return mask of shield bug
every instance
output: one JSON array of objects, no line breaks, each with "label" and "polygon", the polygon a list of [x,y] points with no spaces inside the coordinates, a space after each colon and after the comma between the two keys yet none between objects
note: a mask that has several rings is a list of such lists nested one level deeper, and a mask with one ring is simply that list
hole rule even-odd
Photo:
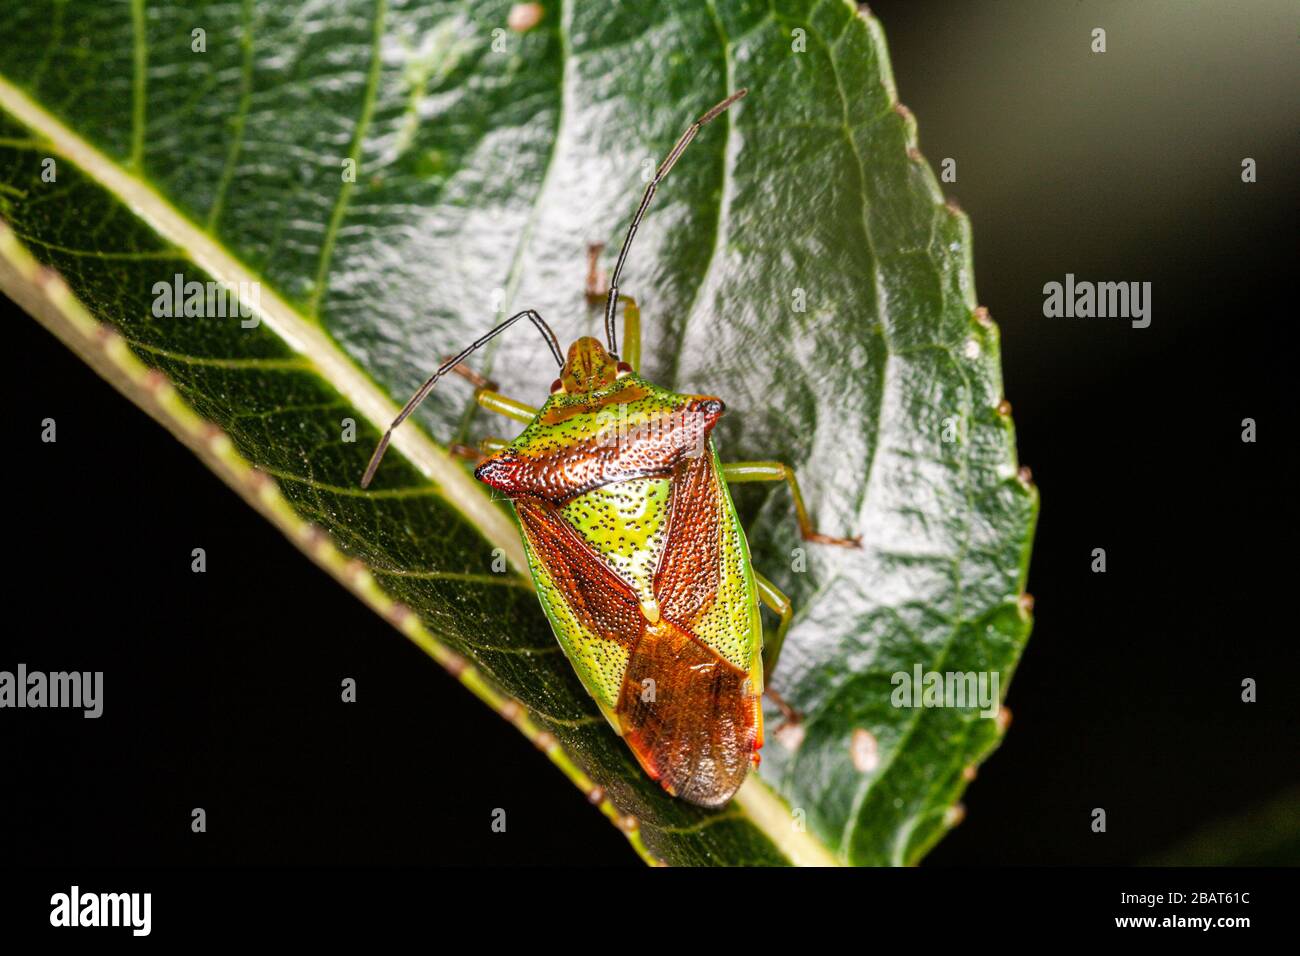
[{"label": "shield bug", "polygon": [[[475,382],[480,405],[528,425],[514,440],[487,439],[478,450],[453,449],[478,459],[475,476],[512,502],[541,605],[563,650],[606,719],[627,742],[644,770],[671,794],[707,808],[728,802],[743,782],[763,742],[761,697],[792,616],[792,603],[751,565],[748,545],[727,486],[740,481],[786,481],[804,539],[855,547],[859,540],[829,537],[814,531],[792,468],[778,462],[722,463],[710,435],[726,407],[718,396],[674,393],[639,376],[639,308],[617,288],[630,245],[658,186],[703,126],[745,95],[743,88],[706,112],[683,134],[654,173],[632,220],[607,286],[603,290],[593,248],[588,273],[588,297],[605,300],[605,344],[590,336],[577,339],[564,355],[554,334],[537,311],[514,314],[442,364],[405,405],[379,443],[360,484],[368,487],[394,431],[429,394],[439,379],[453,370]],[[561,371],[542,407],[535,409],[498,393],[493,384],[460,364],[477,349],[521,319],[528,319],[544,338]],[[759,603],[780,616],[774,635],[764,644]],[[618,353],[615,317],[622,302],[625,352]],[[768,688],[787,721],[799,718]]]}]

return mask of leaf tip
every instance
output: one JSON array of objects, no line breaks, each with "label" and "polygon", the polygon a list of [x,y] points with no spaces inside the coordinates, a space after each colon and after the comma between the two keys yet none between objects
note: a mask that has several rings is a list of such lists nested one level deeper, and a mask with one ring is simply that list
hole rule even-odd
[{"label": "leaf tip", "polygon": [[1012,720],[1012,712],[1007,706],[1001,706],[995,719],[997,728],[999,734],[1005,735],[1011,724]]}]

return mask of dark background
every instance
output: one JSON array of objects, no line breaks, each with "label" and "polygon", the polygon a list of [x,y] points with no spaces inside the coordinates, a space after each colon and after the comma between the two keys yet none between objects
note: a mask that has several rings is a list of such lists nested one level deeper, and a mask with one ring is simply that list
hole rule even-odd
[{"label": "dark background", "polygon": [[[1295,627],[1289,601],[1295,589],[1295,352],[1300,20],[1291,4],[919,2],[872,3],[885,28],[901,98],[919,118],[921,148],[933,165],[956,157],[959,180],[944,186],[972,217],[979,296],[1001,326],[1006,393],[1013,404],[1022,461],[1032,467],[1043,501],[1030,578],[1037,624],[1008,698],[1014,725],[966,795],[967,819],[927,858],[930,865],[999,863],[1300,862]],[[66,711],[11,711],[4,717],[5,810],[14,863],[293,862],[634,863],[624,840],[520,735],[320,571],[192,457],[31,320],[10,310],[5,434],[9,446],[5,666],[108,671],[105,717],[90,722]],[[1042,286],[1070,272],[1084,280],[1153,282],[1153,323],[1141,331],[1114,319],[1044,319]],[[509,834],[492,834],[486,822],[493,807],[508,808]],[[338,704],[341,678],[358,679],[359,703]],[[57,419],[58,444],[38,444],[39,421]],[[190,808],[207,808],[209,833],[190,833]],[[1091,27],[1107,28],[1108,53],[1089,53]],[[208,573],[190,573],[190,550],[207,548]],[[1240,702],[1242,678],[1258,680],[1259,702]],[[1090,831],[1092,807],[1107,809],[1108,833]],[[1241,159],[1257,159],[1258,183],[1241,183]],[[1239,440],[1244,417],[1258,421],[1258,443]],[[1107,549],[1107,573],[1089,571],[1096,547]]]}]

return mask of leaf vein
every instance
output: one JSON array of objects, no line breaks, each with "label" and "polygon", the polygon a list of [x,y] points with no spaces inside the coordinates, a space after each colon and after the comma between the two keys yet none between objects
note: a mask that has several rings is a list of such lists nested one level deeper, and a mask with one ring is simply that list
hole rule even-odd
[{"label": "leaf vein", "polygon": [[319,310],[326,286],[335,241],[345,215],[350,198],[356,184],[356,175],[377,96],[381,66],[382,41],[388,0],[376,0],[371,57],[366,86],[363,92],[362,105],[349,154],[353,167],[352,179],[343,179],[323,240],[314,284],[307,305],[307,311],[314,318],[319,318]]},{"label": "leaf vein", "polygon": [[242,28],[241,43],[242,53],[239,103],[234,121],[234,132],[206,224],[209,232],[215,229],[222,213],[225,200],[243,144],[246,121],[251,107],[253,50],[252,0],[242,0],[241,24]]},{"label": "leaf vein", "polygon": [[[722,146],[722,173],[721,192],[714,221],[714,243],[689,305],[683,312],[682,326],[678,336],[679,341],[685,342],[689,324],[708,282],[718,256],[719,249],[725,242],[724,222],[730,210],[730,186],[732,178],[731,155],[734,110],[728,110],[720,118],[725,124],[725,135]],[[714,0],[707,0],[707,7],[718,33],[721,44],[724,72],[724,98],[734,91],[734,67],[730,52],[730,42],[717,12]],[[672,369],[667,378],[670,387],[676,389],[680,387],[678,380],[684,349],[680,348],[674,352]]]}]

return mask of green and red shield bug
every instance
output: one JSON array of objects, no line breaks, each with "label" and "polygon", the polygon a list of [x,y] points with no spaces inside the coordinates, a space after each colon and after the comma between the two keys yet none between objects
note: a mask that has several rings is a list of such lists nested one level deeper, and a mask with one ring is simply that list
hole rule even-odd
[{"label": "green and red shield bug", "polygon": [[[374,452],[361,484],[368,487],[394,431],[426,397],[440,378],[453,370],[475,382],[481,406],[528,424],[513,441],[489,439],[482,444],[475,476],[513,502],[539,601],[564,652],[609,723],[626,741],[644,769],[671,794],[707,808],[725,804],[741,786],[763,742],[761,697],[792,616],[791,601],[751,566],[748,544],[727,486],[732,481],[784,481],[789,485],[802,535],[807,540],[856,547],[859,540],[829,537],[814,531],[792,469],[778,462],[721,463],[710,434],[726,407],[717,396],[674,393],[639,376],[639,307],[617,288],[629,247],[657,188],[701,128],[746,94],[744,88],[705,112],[680,138],[651,178],[625,238],[605,293],[600,289],[593,248],[587,294],[605,298],[606,345],[591,337],[578,338],[563,357],[558,340],[537,311],[525,310],[507,319],[441,365],[399,413]],[[491,383],[459,364],[482,345],[525,317],[541,332],[561,370],[539,410],[499,394]],[[759,602],[781,618],[773,638],[764,645]],[[625,354],[618,353],[614,319],[619,301],[624,305]],[[768,688],[788,721],[798,717]]]}]

